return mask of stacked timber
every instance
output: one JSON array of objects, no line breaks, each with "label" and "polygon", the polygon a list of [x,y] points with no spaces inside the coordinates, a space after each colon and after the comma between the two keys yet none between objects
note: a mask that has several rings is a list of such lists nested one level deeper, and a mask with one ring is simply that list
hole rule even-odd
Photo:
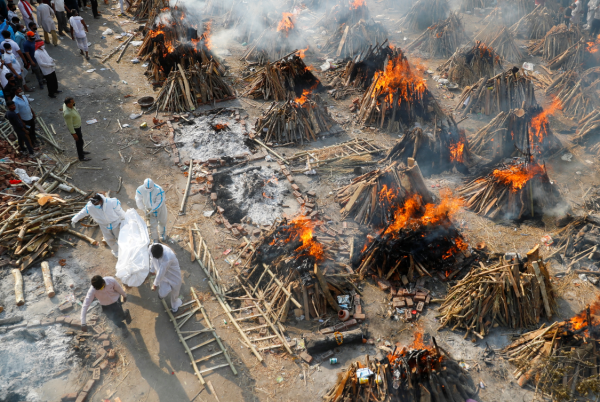
[{"label": "stacked timber", "polygon": [[495,23],[489,23],[478,35],[475,39],[484,43],[491,48],[506,61],[513,63],[518,63],[523,59],[523,55],[516,44],[513,36],[506,27]]},{"label": "stacked timber", "polygon": [[413,5],[405,17],[401,19],[400,24],[409,28],[414,31],[423,30],[433,25],[439,21],[447,18],[450,10],[449,4],[447,0],[418,0]]},{"label": "stacked timber", "polygon": [[589,121],[592,113],[600,104],[600,98],[597,91],[600,86],[600,68],[596,67],[588,70],[580,74],[573,70],[567,71],[557,76],[551,84],[546,89],[546,93],[555,97],[561,105],[561,109],[565,115],[578,119],[580,125],[585,122]]},{"label": "stacked timber", "polygon": [[468,39],[464,30],[464,27],[457,13],[451,12],[448,18],[438,22],[431,26],[408,46],[406,47],[406,51],[419,50],[428,53],[430,57],[448,57],[452,55],[461,44]]},{"label": "stacked timber", "polygon": [[353,58],[356,56],[369,51],[374,48],[387,41],[388,33],[382,24],[372,21],[367,22],[361,20],[351,26],[345,24],[341,25],[327,41],[321,50],[328,55],[343,58]]},{"label": "stacked timber", "polygon": [[525,37],[528,39],[543,39],[545,36],[555,24],[555,20],[556,16],[554,12],[540,4],[532,11],[510,27],[510,32],[516,37]]},{"label": "stacked timber", "polygon": [[554,25],[546,34],[543,39],[533,41],[527,46],[528,52],[532,55],[541,55],[544,61],[548,61],[553,59],[561,54],[578,41],[581,35],[578,25],[572,24],[570,28],[567,28],[565,24]]},{"label": "stacked timber", "polygon": [[464,47],[458,50],[444,63],[437,68],[441,75],[445,77],[450,81],[462,86],[472,85],[483,77],[490,77],[495,75],[497,69],[501,69],[501,60],[499,55],[491,48],[481,42],[477,41],[473,47]]}]

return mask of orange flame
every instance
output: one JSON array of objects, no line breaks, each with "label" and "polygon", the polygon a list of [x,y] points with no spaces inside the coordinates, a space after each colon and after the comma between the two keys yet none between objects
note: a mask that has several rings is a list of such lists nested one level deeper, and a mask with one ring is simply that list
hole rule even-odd
[{"label": "orange flame", "polygon": [[[573,330],[579,330],[588,326],[587,316],[586,309],[575,316],[571,318],[568,322],[568,326]],[[600,316],[600,300],[596,300],[593,304],[590,305],[590,311],[591,325],[596,326],[600,323],[597,316]],[[589,330],[585,330],[586,336],[589,336]]]},{"label": "orange flame", "polygon": [[304,89],[302,95],[294,100],[297,103],[301,105],[302,105],[308,100],[308,96],[310,96],[311,92],[310,90],[306,89]]},{"label": "orange flame", "polygon": [[316,224],[317,223],[306,217],[301,215],[291,220],[286,230],[292,234],[283,240],[276,238],[269,244],[274,245],[279,241],[283,241],[283,243],[300,240],[303,244],[294,251],[301,256],[313,256],[316,262],[322,261],[324,258],[324,251],[323,247],[316,239],[313,235],[313,230]]},{"label": "orange flame", "polygon": [[305,53],[309,50],[309,46],[307,45],[308,46],[304,49],[302,49],[298,50],[299,56],[302,59],[306,58],[305,57]]},{"label": "orange flame", "polygon": [[527,165],[523,164],[518,164],[512,165],[505,169],[495,169],[492,174],[499,182],[510,187],[511,192],[515,193],[524,187],[527,182],[538,175],[544,174],[545,172],[543,167],[537,163]]},{"label": "orange flame", "polygon": [[425,92],[427,88],[423,80],[412,72],[407,59],[401,56],[399,56],[389,61],[384,71],[377,71],[374,77],[374,81],[376,81],[375,90],[372,95],[373,98],[378,94],[387,94],[391,103],[392,100],[392,94],[399,90],[398,104],[403,100],[409,102],[420,99]]},{"label": "orange flame", "polygon": [[599,34],[594,42],[587,42],[586,50],[587,52],[592,54],[598,52],[598,51],[600,48],[600,36]]},{"label": "orange flame", "polygon": [[529,138],[532,150],[541,153],[541,146],[544,140],[549,135],[549,123],[548,116],[553,115],[558,110],[562,109],[562,104],[558,98],[554,98],[552,104],[546,109],[531,119],[529,130]]},{"label": "orange flame", "polygon": [[204,38],[204,43],[207,49],[210,50],[212,49],[212,42],[210,36],[212,24],[212,19],[205,24],[205,31],[202,35],[203,40]]},{"label": "orange flame", "polygon": [[350,10],[355,9],[357,9],[361,7],[366,6],[366,0],[354,0],[350,5]]},{"label": "orange flame", "polygon": [[284,11],[283,15],[282,20],[278,23],[277,32],[284,31],[287,37],[289,33],[294,27],[294,23],[295,17],[293,13],[285,13]]},{"label": "orange flame", "polygon": [[450,160],[453,162],[463,163],[464,161],[464,153],[465,143],[461,140],[460,139],[458,143],[450,144]]}]

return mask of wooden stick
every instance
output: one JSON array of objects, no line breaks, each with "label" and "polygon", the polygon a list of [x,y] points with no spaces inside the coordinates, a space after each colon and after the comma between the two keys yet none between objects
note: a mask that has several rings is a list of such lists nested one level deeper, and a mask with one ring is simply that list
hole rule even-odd
[{"label": "wooden stick", "polygon": [[318,266],[316,262],[314,265],[314,272],[318,280],[322,290],[328,302],[335,311],[339,312],[341,309],[337,303],[337,302],[332,296],[326,281]]},{"label": "wooden stick", "polygon": [[23,287],[23,279],[21,273],[18,269],[12,269],[12,273],[15,281],[15,287],[14,285],[16,304],[17,306],[21,306],[24,304]]},{"label": "wooden stick", "polygon": [[192,230],[190,225],[189,230],[189,237],[191,256],[191,262],[195,261],[195,256],[194,239]]},{"label": "wooden stick", "polygon": [[[189,192],[191,181],[193,169],[193,161],[194,160],[190,159],[189,164],[188,179],[185,192],[183,197],[181,206],[179,211],[179,215],[185,215],[184,211],[187,199]],[[193,247],[192,250],[193,252]]]},{"label": "wooden stick", "polygon": [[53,288],[53,286],[51,274],[49,265],[47,261],[43,261],[41,264],[41,268],[42,270],[44,283],[48,297],[51,298],[55,296],[55,292]]}]

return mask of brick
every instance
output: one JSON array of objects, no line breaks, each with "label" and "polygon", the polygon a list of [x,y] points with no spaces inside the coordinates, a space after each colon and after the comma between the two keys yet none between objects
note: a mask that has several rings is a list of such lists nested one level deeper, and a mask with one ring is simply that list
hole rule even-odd
[{"label": "brick", "polygon": [[217,211],[219,214],[223,214],[224,212],[224,208],[223,208],[219,206],[217,206]]},{"label": "brick", "polygon": [[214,182],[214,179],[212,175],[207,175],[206,178],[208,182]]},{"label": "brick", "polygon": [[93,372],[93,376],[92,379],[95,380],[99,380],[101,375],[101,370],[98,366],[98,368],[95,368]]},{"label": "brick", "polygon": [[72,319],[71,323],[70,324],[71,327],[77,329],[81,329],[81,321],[78,319]]},{"label": "brick", "polygon": [[232,228],[231,231],[232,235],[236,237],[239,237],[240,236],[240,232],[235,228]]},{"label": "brick", "polygon": [[209,158],[208,161],[210,163],[218,163],[219,159],[217,158]]},{"label": "brick", "polygon": [[59,316],[61,317],[57,317],[55,321],[57,323],[61,324],[63,323],[65,318],[67,317],[63,316]]},{"label": "brick", "polygon": [[116,357],[116,351],[113,349],[111,349],[109,350],[107,355],[109,359],[112,359]]},{"label": "brick", "polygon": [[95,380],[91,379],[89,380],[88,380],[84,387],[83,386],[82,392],[89,393],[90,389],[91,390],[95,383]]},{"label": "brick", "polygon": [[107,334],[103,334],[98,337],[99,342],[100,341],[104,341],[109,339],[109,335]]},{"label": "brick", "polygon": [[305,201],[301,198],[296,198],[296,201],[301,205],[303,205]]},{"label": "brick", "polygon": [[366,315],[362,313],[354,313],[353,316],[354,319],[360,320],[364,320],[366,317]]},{"label": "brick", "polygon": [[76,401],[77,402],[85,402],[87,399],[88,393],[83,391],[79,393],[77,398]]},{"label": "brick", "polygon": [[309,202],[305,203],[305,206],[309,208],[314,208],[315,206],[315,204],[313,203],[307,203]]},{"label": "brick", "polygon": [[106,360],[104,360],[100,363],[98,367],[100,368],[98,369],[105,370],[108,365],[108,360],[104,359]]},{"label": "brick", "polygon": [[313,211],[310,215],[309,214],[310,218],[314,218],[319,215],[318,211]]},{"label": "brick", "polygon": [[45,319],[41,321],[41,325],[46,326],[51,325],[55,323],[55,319],[53,318],[49,318],[51,319]]},{"label": "brick", "polygon": [[304,351],[299,355],[306,363],[310,364],[313,360],[313,357],[310,355],[305,351]]},{"label": "brick", "polygon": [[414,298],[415,301],[418,302],[424,302],[426,300],[427,296],[427,295],[421,293],[417,293]]},{"label": "brick", "polygon": [[392,306],[395,308],[401,308],[406,306],[406,302],[403,300],[392,301]]},{"label": "brick", "polygon": [[355,308],[355,314],[358,313],[358,314],[362,313],[362,307],[359,303],[359,305],[356,305]]},{"label": "brick", "polygon": [[223,222],[225,227],[229,230],[230,230],[234,227],[226,220],[224,220],[224,222]]},{"label": "brick", "polygon": [[316,197],[316,192],[315,190],[311,190],[307,192],[307,195],[311,197]]},{"label": "brick", "polygon": [[401,278],[402,282],[404,286],[407,286],[409,283],[408,279],[406,275],[402,275]]},{"label": "brick", "polygon": [[416,310],[419,312],[423,312],[422,311],[424,307],[424,303],[425,302],[421,301],[417,304]]},{"label": "brick", "polygon": [[406,299],[406,303],[407,307],[412,307],[414,304],[412,299],[410,298],[406,298],[405,301]]},{"label": "brick", "polygon": [[261,231],[260,229],[256,229],[254,230],[253,230],[252,234],[257,237],[261,235]]},{"label": "brick", "polygon": [[73,304],[70,302],[66,302],[58,306],[59,310],[63,313],[65,313],[71,311],[73,308]]},{"label": "brick", "polygon": [[429,304],[431,299],[431,295],[427,295],[425,302],[427,304]]},{"label": "brick", "polygon": [[109,340],[104,340],[106,341],[103,341],[102,345],[105,349],[106,348],[110,347],[110,342]]},{"label": "brick", "polygon": [[290,175],[288,175],[286,176],[287,180],[291,183],[294,183],[295,182],[294,178]]},{"label": "brick", "polygon": [[300,187],[298,185],[294,184],[291,185],[291,186],[293,190],[298,191],[300,191]]},{"label": "brick", "polygon": [[216,201],[217,199],[217,194],[215,193],[211,193],[210,197],[212,201]]},{"label": "brick", "polygon": [[412,321],[413,317],[413,316],[410,310],[406,309],[408,310],[405,310],[405,319],[408,321]]},{"label": "brick", "polygon": [[73,393],[63,394],[65,395],[61,396],[61,402],[65,402],[74,401],[77,399],[77,393],[75,392]]},{"label": "brick", "polygon": [[302,194],[300,192],[296,191],[293,192],[294,197],[299,198],[301,198]]},{"label": "brick", "polygon": [[388,290],[390,287],[390,283],[386,280],[385,280],[379,279],[381,280],[377,280],[377,284],[380,289],[384,291]]},{"label": "brick", "polygon": [[69,317],[65,317],[63,321],[63,324],[67,326],[69,326],[73,320],[73,318]]}]

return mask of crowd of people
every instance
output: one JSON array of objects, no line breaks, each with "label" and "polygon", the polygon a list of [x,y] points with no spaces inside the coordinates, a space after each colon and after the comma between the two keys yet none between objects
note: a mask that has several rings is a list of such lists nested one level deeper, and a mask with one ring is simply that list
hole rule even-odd
[{"label": "crowd of people", "polygon": [[[591,39],[596,39],[600,33],[600,0],[577,0],[572,4],[570,0],[562,1],[563,7],[563,20],[566,26],[576,25],[588,31]],[[536,5],[540,4],[544,4],[544,0],[536,0]]]},{"label": "crowd of people", "polygon": [[[35,131],[35,114],[24,93],[32,92],[36,89],[28,84],[28,75],[35,75],[39,90],[47,88],[48,96],[54,99],[60,93],[56,71],[56,60],[49,55],[45,47],[47,45],[59,46],[58,40],[68,36],[76,43],[81,55],[90,60],[87,37],[88,26],[79,14],[81,9],[91,9],[95,19],[100,17],[97,0],[90,0],[90,6],[86,0],[42,0],[36,5],[34,0],[0,0],[0,32],[2,36],[0,46],[0,83],[7,110],[5,117],[11,124],[16,134],[20,152],[32,158],[36,157],[39,144]],[[83,148],[84,144],[81,131],[81,119],[72,98],[66,98],[63,107],[63,115],[68,128],[75,141],[78,157],[82,161],[90,160]],[[123,4],[121,0],[121,15],[123,15]],[[42,39],[37,27],[41,27]],[[104,0],[107,5],[109,0]]]}]

